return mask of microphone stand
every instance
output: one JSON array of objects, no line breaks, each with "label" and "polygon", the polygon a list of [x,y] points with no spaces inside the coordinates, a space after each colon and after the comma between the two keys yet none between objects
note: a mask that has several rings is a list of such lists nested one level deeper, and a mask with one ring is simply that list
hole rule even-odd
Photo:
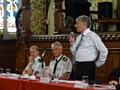
[{"label": "microphone stand", "polygon": [[46,52],[47,47],[44,47],[44,51],[42,55],[41,54],[41,59],[38,59],[39,62],[36,67],[32,75],[34,75],[40,63],[42,62],[42,69],[44,65],[43,64],[43,59],[42,59],[44,56]]},{"label": "microphone stand", "polygon": [[32,75],[32,77],[35,73],[40,63],[38,63]]}]

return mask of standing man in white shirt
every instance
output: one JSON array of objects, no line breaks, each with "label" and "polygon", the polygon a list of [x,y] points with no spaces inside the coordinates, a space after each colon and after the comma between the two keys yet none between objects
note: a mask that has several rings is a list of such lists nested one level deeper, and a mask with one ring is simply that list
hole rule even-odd
[{"label": "standing man in white shirt", "polygon": [[[75,65],[75,78],[78,80],[82,80],[82,76],[88,76],[90,81],[95,79],[95,75],[96,67],[99,67],[105,63],[108,53],[108,50],[103,43],[100,38],[97,34],[90,30],[91,22],[90,18],[89,17],[85,15],[80,15],[82,16],[77,17],[75,26],[77,30],[77,32],[82,33],[76,37],[76,40],[74,36],[70,36],[69,40],[70,44],[71,44],[70,49],[73,55],[73,63],[77,63]],[[95,63],[95,61],[98,56],[98,60]],[[99,58],[98,55],[98,53],[99,54]]]}]

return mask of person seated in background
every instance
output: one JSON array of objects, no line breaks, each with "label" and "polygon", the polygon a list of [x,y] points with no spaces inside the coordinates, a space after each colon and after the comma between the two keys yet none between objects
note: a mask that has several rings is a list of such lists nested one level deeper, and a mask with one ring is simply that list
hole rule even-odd
[{"label": "person seated in background", "polygon": [[58,76],[60,80],[61,79],[69,79],[69,76],[72,70],[72,64],[70,59],[66,56],[62,54],[63,52],[63,47],[61,43],[59,42],[55,42],[51,44],[51,46],[54,58],[50,61],[48,68],[48,73],[50,77],[51,77],[56,74],[60,75]]},{"label": "person seated in background", "polygon": [[120,80],[119,82],[120,78],[119,80],[120,76],[120,67],[117,67],[113,69],[109,76],[108,80],[108,84],[113,85],[117,86],[116,87],[116,90],[120,90]]},{"label": "person seated in background", "polygon": [[117,86],[116,87],[116,90],[120,90],[120,87],[119,78],[118,76],[118,80],[112,80],[108,82],[108,84],[113,85]]},{"label": "person seated in background", "polygon": [[113,80],[108,83],[108,84],[117,86],[118,85],[118,81],[114,80]]},{"label": "person seated in background", "polygon": [[[43,68],[45,67],[45,62],[41,59],[41,57],[39,56],[39,48],[37,46],[32,46],[30,47],[30,56],[29,56],[29,62],[28,64],[22,73],[22,74],[29,74],[29,75],[32,75],[33,74],[33,72],[35,72],[34,75],[39,76],[42,74],[40,73],[42,69]],[[40,64],[38,65],[38,63]],[[36,70],[35,69],[36,69]],[[34,70],[35,70],[35,71]]]}]

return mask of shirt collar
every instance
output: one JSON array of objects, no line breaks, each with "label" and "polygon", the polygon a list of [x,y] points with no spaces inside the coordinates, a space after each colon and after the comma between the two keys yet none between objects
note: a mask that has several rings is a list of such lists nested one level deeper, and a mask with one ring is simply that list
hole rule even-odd
[{"label": "shirt collar", "polygon": [[34,58],[35,62],[36,61],[39,59],[41,59],[40,56],[36,56],[38,57]]},{"label": "shirt collar", "polygon": [[90,33],[90,29],[88,27],[82,34],[85,36],[89,31]]},{"label": "shirt collar", "polygon": [[62,57],[62,54],[57,58],[54,58],[58,60]]}]

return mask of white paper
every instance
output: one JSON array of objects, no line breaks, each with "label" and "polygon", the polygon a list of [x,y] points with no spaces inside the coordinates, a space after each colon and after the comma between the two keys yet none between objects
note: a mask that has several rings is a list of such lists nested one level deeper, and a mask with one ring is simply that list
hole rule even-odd
[{"label": "white paper", "polygon": [[44,82],[49,83],[50,82],[50,78],[42,77],[40,78],[40,82]]},{"label": "white paper", "polygon": [[88,86],[88,83],[78,82],[74,84],[74,87],[80,88],[84,88],[84,89],[88,88],[89,84]]},{"label": "white paper", "polygon": [[103,88],[112,89],[116,89],[114,85],[106,85],[94,84],[93,86],[97,88]]},{"label": "white paper", "polygon": [[73,84],[78,82],[82,82],[80,81],[76,81],[64,80],[58,80],[58,82],[70,83],[74,83]]}]

